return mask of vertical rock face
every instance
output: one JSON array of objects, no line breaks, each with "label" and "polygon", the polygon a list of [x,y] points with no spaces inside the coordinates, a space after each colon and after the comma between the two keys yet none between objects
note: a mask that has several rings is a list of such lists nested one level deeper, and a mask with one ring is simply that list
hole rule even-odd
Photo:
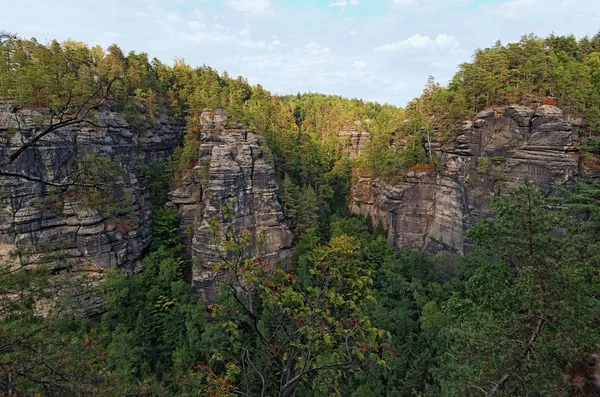
[{"label": "vertical rock face", "polygon": [[[357,159],[365,149],[365,144],[370,140],[370,134],[361,121],[355,121],[353,122],[349,122],[338,132],[337,136],[346,150],[349,154],[350,159]],[[370,121],[363,122],[368,125]]]},{"label": "vertical rock face", "polygon": [[172,201],[179,208],[184,224],[191,232],[192,236],[189,247],[192,258],[198,261],[200,265],[194,272],[193,284],[199,294],[209,296],[215,285],[213,267],[220,262],[216,247],[212,244],[213,236],[209,222],[213,218],[217,220],[217,225],[220,230],[232,225],[236,233],[249,232],[252,239],[243,256],[249,258],[259,256],[269,260],[282,260],[290,258],[294,237],[288,226],[277,197],[277,186],[274,176],[274,166],[268,149],[261,146],[259,139],[239,125],[233,129],[225,129],[227,121],[224,112],[203,112],[201,119],[201,138],[198,164],[193,171],[184,181],[182,187],[172,193]]},{"label": "vertical rock face", "polygon": [[465,245],[464,234],[468,228],[469,210],[463,185],[451,177],[430,171],[409,173],[403,182],[391,186],[383,184],[368,177],[360,177],[353,187],[353,201],[350,206],[353,213],[369,215],[377,222],[381,222],[388,230],[388,242],[396,247],[408,247],[422,250],[433,255],[444,250],[463,254]]},{"label": "vertical rock face", "polygon": [[[108,219],[95,208],[91,208],[71,193],[54,190],[43,184],[18,178],[0,177],[0,187],[2,194],[0,217],[0,256],[16,248],[27,254],[28,261],[35,262],[44,257],[56,259],[67,266],[84,267],[91,265],[104,268],[119,267],[134,271],[139,269],[141,255],[151,240],[151,207],[146,194],[136,178],[141,165],[154,160],[166,160],[181,139],[183,132],[183,123],[165,114],[136,126],[130,125],[121,113],[105,108],[98,112],[95,123],[102,128],[81,124],[68,126],[46,136],[24,152],[16,161],[3,169],[50,181],[60,181],[75,170],[77,160],[95,151],[104,156],[118,158],[125,173],[120,180],[124,195],[131,195],[133,204],[117,218]],[[4,163],[23,143],[31,139],[39,128],[35,122],[44,114],[44,110],[22,110],[16,113],[11,103],[0,103],[0,163]],[[147,117],[140,113],[137,118],[143,121]]]},{"label": "vertical rock face", "polygon": [[431,146],[442,159],[442,171],[409,172],[402,182],[393,186],[388,186],[366,176],[360,176],[353,188],[353,200],[351,207],[355,213],[370,214],[375,220],[383,223],[389,230],[389,241],[397,247],[406,246],[424,250],[430,254],[446,251],[462,254],[472,246],[464,237],[469,228],[488,212],[491,198],[528,181],[540,187],[542,193],[551,194],[557,185],[563,184],[579,174],[579,156],[575,148],[578,143],[578,123],[568,122],[559,108],[552,106],[542,106],[535,110],[521,106],[511,106],[502,109],[484,111],[477,115],[474,120],[465,123],[461,132],[452,144],[445,146],[437,144]]}]

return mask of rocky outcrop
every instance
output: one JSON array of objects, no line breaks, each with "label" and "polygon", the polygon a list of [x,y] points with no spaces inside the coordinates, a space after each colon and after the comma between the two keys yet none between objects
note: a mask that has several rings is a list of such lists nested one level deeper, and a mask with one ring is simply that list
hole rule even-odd
[{"label": "rocky outcrop", "polygon": [[[129,123],[122,113],[105,106],[94,115],[94,125],[78,124],[61,128],[43,138],[3,169],[48,181],[60,182],[77,171],[77,161],[87,154],[94,152],[117,159],[124,172],[117,178],[123,197],[130,197],[130,204],[117,216],[107,217],[69,189],[64,191],[33,181],[8,177],[0,178],[2,201],[0,216],[0,254],[5,255],[16,248],[21,254],[18,258],[34,263],[49,259],[56,263],[77,269],[94,268],[122,268],[132,271],[139,270],[141,254],[151,242],[151,205],[137,178],[141,165],[154,160],[166,160],[181,140],[184,124],[165,113],[151,119],[140,112],[134,115],[135,122]],[[37,133],[47,110],[15,110],[10,103],[4,102],[0,104],[0,163],[6,162],[9,156]]]},{"label": "rocky outcrop", "polygon": [[210,220],[215,218],[217,228],[222,231],[232,226],[237,236],[248,232],[250,240],[243,253],[243,257],[250,258],[260,256],[266,260],[284,260],[290,257],[294,237],[288,226],[277,197],[277,186],[274,176],[274,166],[268,148],[263,147],[258,137],[240,125],[232,129],[225,128],[227,121],[226,115],[221,111],[211,112],[203,112],[201,119],[199,158],[198,164],[184,180],[181,187],[170,194],[172,201],[178,208],[182,216],[184,228],[190,231],[190,238],[188,247],[191,257],[199,263],[193,273],[193,285],[199,295],[210,296],[211,290],[216,288],[214,267],[220,260],[216,247],[212,244],[213,236],[210,225]]},{"label": "rocky outcrop", "polygon": [[579,155],[577,151],[579,123],[575,120],[567,120],[558,107],[545,105],[536,110],[522,106],[513,106],[481,112],[473,121],[466,122],[452,144],[444,145],[433,142],[431,148],[442,160],[441,171],[412,171],[399,183],[390,187],[365,175],[359,175],[353,187],[353,201],[350,208],[356,213],[368,214],[388,228],[390,242],[397,247],[410,247],[424,250],[432,255],[445,250],[461,254],[470,249],[471,243],[464,237],[469,228],[488,212],[491,198],[528,181],[539,186],[543,193],[551,194],[557,185],[561,185],[579,175]]},{"label": "rocky outcrop", "polygon": [[362,121],[347,122],[343,128],[336,134],[343,146],[345,151],[349,153],[350,159],[356,159],[364,152],[366,143],[370,140],[370,135],[368,128],[370,121],[366,120]]}]

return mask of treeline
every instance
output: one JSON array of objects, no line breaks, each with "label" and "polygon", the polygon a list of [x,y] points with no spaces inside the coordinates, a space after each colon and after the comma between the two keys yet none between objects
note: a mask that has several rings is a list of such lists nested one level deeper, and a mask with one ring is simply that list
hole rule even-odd
[{"label": "treeline", "polygon": [[[184,142],[176,151],[167,168],[172,186],[177,184],[197,164],[200,141],[199,119],[205,109],[225,109],[232,128],[241,122],[251,130],[260,134],[273,155],[285,208],[297,233],[301,235],[305,230],[312,229],[326,237],[330,215],[345,208],[345,197],[351,174],[350,166],[336,134],[349,122],[368,119],[380,131],[386,130],[401,119],[403,111],[399,108],[335,96],[309,94],[280,97],[259,86],[252,86],[242,77],[232,78],[209,67],[191,67],[180,58],[170,67],[154,57],[151,61],[146,53],[125,53],[115,44],[105,50],[98,46],[91,47],[76,41],[40,43],[7,35],[0,40],[0,98],[11,101],[18,108],[34,107],[49,108],[57,119],[81,114],[79,108],[102,102],[116,110],[122,111],[134,128],[143,125],[164,111],[188,120]],[[136,103],[143,103],[146,114],[141,118]],[[318,208],[317,215],[313,216],[302,208]]]},{"label": "treeline", "polygon": [[61,44],[55,41],[47,45],[7,36],[0,43],[0,97],[11,98],[17,106],[49,106],[60,110],[67,101],[81,103],[108,85],[116,106],[130,112],[135,109],[131,102],[144,101],[150,110],[158,107],[188,119],[187,151],[183,149],[174,172],[175,178],[180,178],[193,161],[199,136],[193,131],[203,110],[221,108],[227,110],[232,126],[240,122],[261,133],[272,150],[279,170],[278,181],[282,181],[286,173],[299,188],[310,183],[315,190],[319,189],[303,169],[314,169],[314,163],[334,163],[344,156],[337,134],[348,122],[361,121],[363,129],[370,133],[371,140],[359,163],[360,167],[383,179],[391,181],[415,165],[438,167],[438,161],[425,150],[426,142],[436,139],[451,141],[464,120],[489,107],[516,104],[530,105],[555,104],[574,117],[583,117],[585,132],[584,150],[596,151],[598,146],[597,132],[600,125],[600,35],[578,39],[573,36],[550,36],[545,39],[530,35],[515,43],[500,44],[476,51],[471,62],[464,63],[447,86],[442,86],[430,78],[421,96],[410,102],[405,110],[392,106],[333,96],[311,94],[283,96],[274,95],[259,85],[253,87],[242,77],[233,78],[206,66],[193,68],[180,59],[171,66],[134,51],[124,54],[116,44],[104,50],[98,46],[90,48],[83,43],[68,41]]},{"label": "treeline", "polygon": [[591,38],[585,37],[578,40],[573,36],[550,36],[543,38],[531,35],[523,36],[520,41],[504,44],[497,42],[494,46],[476,51],[471,62],[461,64],[458,71],[446,87],[441,86],[430,77],[422,96],[409,103],[407,110],[410,118],[420,119],[423,128],[435,128],[444,139],[451,139],[461,122],[490,107],[517,104],[532,106],[547,104],[559,106],[569,115],[582,118],[587,128],[586,133],[590,135],[597,133],[600,122],[600,33]]}]

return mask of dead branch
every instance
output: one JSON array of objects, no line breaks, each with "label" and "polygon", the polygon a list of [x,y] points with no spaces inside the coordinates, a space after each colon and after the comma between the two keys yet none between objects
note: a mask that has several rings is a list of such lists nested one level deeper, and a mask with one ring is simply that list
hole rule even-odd
[{"label": "dead branch", "polygon": [[500,390],[502,390],[505,384],[510,377],[520,366],[522,362],[527,356],[531,350],[533,345],[539,336],[541,332],[546,321],[546,318],[544,314],[541,314],[535,328],[523,350],[514,363],[502,376],[498,382],[494,386],[488,394],[488,397],[492,397],[496,395]]}]

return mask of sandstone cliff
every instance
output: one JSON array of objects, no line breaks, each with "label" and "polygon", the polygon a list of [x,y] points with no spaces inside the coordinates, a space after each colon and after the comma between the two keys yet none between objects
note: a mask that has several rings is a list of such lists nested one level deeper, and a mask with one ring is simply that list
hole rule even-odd
[{"label": "sandstone cliff", "polygon": [[347,122],[345,126],[338,132],[337,136],[344,148],[349,154],[349,159],[355,159],[359,157],[361,153],[365,150],[365,146],[371,137],[368,128],[371,121],[367,120],[363,122],[359,121]]},{"label": "sandstone cliff", "polygon": [[579,122],[564,117],[562,110],[554,106],[542,106],[535,110],[522,106],[510,106],[505,108],[485,111],[477,115],[474,120],[465,123],[462,130],[452,143],[445,145],[433,142],[430,149],[442,160],[440,172],[416,169],[408,174],[401,183],[390,186],[373,179],[366,175],[359,175],[353,187],[351,208],[353,212],[372,216],[375,221],[382,222],[388,229],[388,240],[396,247],[406,246],[423,250],[431,254],[447,251],[462,254],[470,248],[470,242],[464,237],[469,228],[488,212],[491,198],[508,190],[529,181],[540,187],[545,194],[551,194],[557,185],[563,184],[580,174],[579,155],[577,151]]},{"label": "sandstone cliff", "polygon": [[260,255],[266,260],[282,260],[290,258],[294,237],[288,226],[277,196],[277,186],[274,176],[274,168],[269,149],[262,146],[258,137],[240,125],[232,129],[226,128],[227,122],[226,116],[222,111],[211,112],[207,111],[202,114],[200,136],[199,162],[192,172],[184,178],[182,185],[171,194],[172,203],[177,206],[182,216],[182,227],[190,232],[187,244],[188,254],[197,264],[193,273],[193,286],[198,293],[205,296],[215,287],[213,267],[220,261],[216,248],[212,243],[213,237],[209,224],[209,219],[216,218],[220,231],[231,224],[236,232],[250,232],[252,240],[243,255],[248,258]]},{"label": "sandstone cliff", "polygon": [[[48,256],[66,266],[81,270],[90,267],[112,268],[117,267],[133,271],[139,270],[141,255],[151,241],[151,205],[136,176],[141,165],[150,161],[167,159],[181,140],[184,124],[165,113],[151,119],[144,114],[142,105],[135,116],[138,122],[133,125],[126,121],[122,113],[104,107],[95,115],[97,127],[81,124],[62,128],[46,136],[22,154],[15,162],[3,169],[51,181],[57,181],[74,172],[78,159],[95,151],[103,155],[118,159],[125,173],[118,178],[123,194],[132,197],[132,208],[123,209],[122,217],[109,219],[96,209],[85,205],[81,198],[68,192],[58,192],[38,182],[8,177],[0,178],[2,197],[0,216],[0,254],[5,255],[16,248],[25,255],[20,256],[22,261],[37,262]],[[9,102],[0,103],[0,163],[4,163],[7,158],[38,132],[45,110],[15,110]]]}]

